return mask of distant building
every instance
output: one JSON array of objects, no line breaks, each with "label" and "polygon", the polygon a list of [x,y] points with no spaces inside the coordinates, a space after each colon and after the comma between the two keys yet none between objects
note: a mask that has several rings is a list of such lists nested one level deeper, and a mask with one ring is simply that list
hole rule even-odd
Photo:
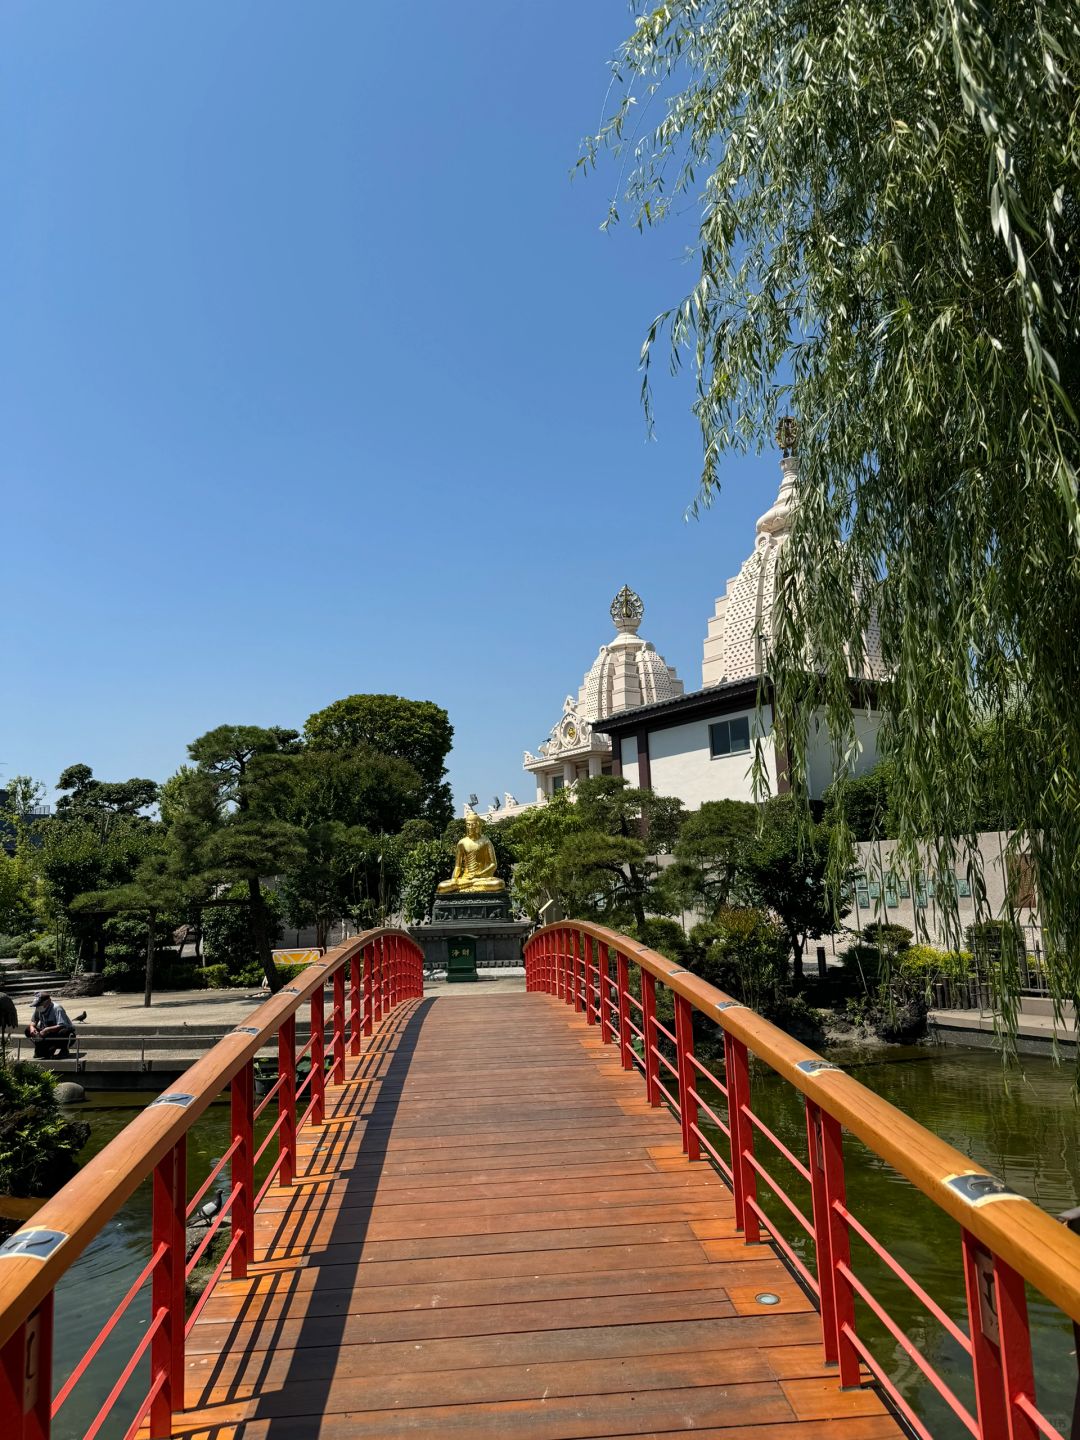
[{"label": "distant building", "polygon": [[[781,482],[776,502],[757,522],[754,549],[716,603],[703,648],[702,689],[661,703],[623,710],[607,719],[603,727],[613,745],[613,773],[624,775],[632,784],[678,797],[691,809],[713,799],[753,799],[752,760],[759,741],[770,794],[789,790],[789,762],[786,744],[775,728],[768,664],[773,635],[777,569],[782,549],[790,535],[797,494],[797,459],[786,454],[780,462]],[[873,687],[863,682],[883,673],[877,623],[865,637],[866,674],[853,677],[867,708],[856,717],[857,752],[853,773],[862,773],[876,764],[879,717],[872,707]],[[808,781],[811,797],[818,798],[834,778],[831,748],[823,717],[817,718],[808,756]]]},{"label": "distant building", "polygon": [[[673,668],[637,633],[645,610],[638,596],[624,586],[610,608],[617,635],[599,651],[577,695],[564,700],[562,715],[535,756],[526,751],[524,767],[537,779],[536,804],[585,777],[608,773],[624,776],[633,785],[680,797],[691,810],[712,799],[753,799],[752,761],[759,740],[769,793],[784,793],[789,787],[788,749],[775,728],[769,667],[780,555],[790,536],[797,495],[797,459],[790,453],[780,460],[781,482],[775,503],[757,521],[754,548],[714,606],[703,648],[702,689],[687,694]],[[879,630],[875,619],[864,638],[863,660],[851,680],[862,707],[855,716],[857,750],[852,773],[861,774],[876,764],[879,717],[874,707],[874,680],[884,674]],[[808,753],[808,781],[811,797],[818,799],[834,778],[830,739],[821,713],[816,719]],[[488,815],[518,813],[525,805],[507,806]]]},{"label": "distant building", "polygon": [[487,818],[505,817],[547,800],[560,789],[573,786],[578,780],[612,773],[612,747],[602,723],[618,711],[675,698],[683,693],[683,683],[651,643],[638,634],[645,610],[642,601],[635,592],[625,585],[614,599],[609,610],[617,633],[600,649],[584,677],[576,698],[569,694],[563,702],[562,713],[535,755],[526,750],[523,767],[536,779],[535,800],[521,804],[507,793],[503,806],[488,810]]},{"label": "distant building", "polygon": [[[0,787],[0,849],[9,855],[14,854],[16,846],[15,829],[6,817],[9,801],[9,791]],[[27,813],[29,819],[35,821],[50,817],[53,808],[47,804],[39,804],[30,808]]]}]

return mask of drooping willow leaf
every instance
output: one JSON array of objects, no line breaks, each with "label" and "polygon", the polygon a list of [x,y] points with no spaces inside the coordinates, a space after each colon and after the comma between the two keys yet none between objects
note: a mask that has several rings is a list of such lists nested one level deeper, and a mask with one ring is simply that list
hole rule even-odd
[{"label": "drooping willow leaf", "polygon": [[[1080,440],[1080,7],[1065,0],[670,0],[636,12],[635,29],[614,60],[624,99],[581,156],[588,168],[608,146],[621,154],[622,203],[639,225],[660,223],[688,194],[700,202],[696,281],[691,292],[647,330],[644,367],[663,338],[694,361],[704,460],[698,506],[716,495],[726,453],[760,446],[784,411],[801,421],[799,511],[782,567],[771,665],[797,786],[804,781],[808,731],[815,711],[825,710],[840,775],[852,762],[859,702],[848,678],[865,663],[863,634],[875,613],[887,670],[878,687],[884,754],[896,770],[896,832],[908,871],[966,876],[983,915],[990,909],[972,838],[992,766],[1010,851],[1030,853],[1041,904],[1052,993],[1075,1001],[1080,985]],[[1006,1036],[1015,1027],[1019,968],[1007,958],[997,969]],[[841,782],[834,839],[836,877],[850,858]],[[656,128],[637,135],[629,108],[649,92]],[[945,920],[957,929],[956,886],[940,885]]]}]

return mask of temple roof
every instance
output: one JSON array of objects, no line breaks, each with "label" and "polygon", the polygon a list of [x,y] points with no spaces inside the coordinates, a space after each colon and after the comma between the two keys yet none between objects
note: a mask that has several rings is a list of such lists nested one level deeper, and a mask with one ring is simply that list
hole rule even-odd
[{"label": "temple roof", "polygon": [[616,632],[611,640],[600,648],[581,685],[576,699],[567,695],[563,705],[563,713],[536,757],[526,752],[526,768],[552,759],[607,749],[607,741],[593,734],[594,724],[620,711],[669,700],[683,694],[684,684],[651,643],[638,634],[645,610],[639,596],[625,584],[611,603],[610,612]]}]

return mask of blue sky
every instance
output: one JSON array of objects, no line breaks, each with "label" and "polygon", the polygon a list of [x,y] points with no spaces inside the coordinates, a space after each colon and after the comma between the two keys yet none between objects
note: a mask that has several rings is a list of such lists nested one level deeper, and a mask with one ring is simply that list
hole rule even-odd
[{"label": "blue sky", "polygon": [[136,0],[8,0],[0,13],[0,478],[4,523],[4,702],[0,716],[0,776],[27,772],[52,783],[65,764],[87,762],[101,778],[164,777],[186,758],[186,742],[221,722],[300,725],[311,711],[354,691],[390,691],[444,704],[457,731],[449,768],[457,796],[531,792],[520,754],[540,742],[611,628],[606,608],[624,581],[645,598],[644,633],[695,689],[712,602],[751,547],[754,519],[774,498],[776,453],[728,463],[722,497],[699,523],[683,522],[700,466],[690,376],[661,388],[656,442],[647,442],[639,401],[638,350],[649,320],[693,283],[684,260],[685,231],[599,233],[616,170],[570,182],[580,136],[598,122],[608,81],[607,60],[629,24],[625,0],[496,0],[380,6],[357,0],[189,0],[173,6]]}]

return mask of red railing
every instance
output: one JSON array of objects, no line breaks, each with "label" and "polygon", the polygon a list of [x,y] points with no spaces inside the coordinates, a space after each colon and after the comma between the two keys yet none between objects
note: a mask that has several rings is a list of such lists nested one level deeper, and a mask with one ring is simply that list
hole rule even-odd
[{"label": "red railing", "polygon": [[[938,1396],[962,1428],[979,1440],[1065,1440],[1037,1405],[1026,1285],[1080,1323],[1080,1238],[899,1110],[746,1007],[657,953],[605,927],[574,921],[540,929],[526,943],[526,989],[554,995],[600,1028],[601,1041],[618,1045],[623,1068],[640,1070],[651,1105],[668,1104],[681,1123],[683,1150],[692,1160],[707,1156],[731,1187],[737,1227],[748,1244],[768,1238],[813,1298],[820,1312],[824,1359],[837,1365],[838,1383],[845,1388],[875,1383],[920,1440],[935,1439],[902,1390],[893,1369],[868,1340],[869,1323],[857,1321],[859,1301]],[[956,1322],[848,1206],[845,1186],[844,1133],[852,1134],[959,1224],[967,1327]],[[911,1339],[852,1262],[854,1235],[929,1314],[969,1360],[974,1406],[964,1403],[939,1367]],[[752,1108],[752,1056],[800,1091],[805,1113],[806,1159],[796,1154]],[[715,1073],[695,1053],[695,1013],[722,1031],[723,1058]],[[798,1176],[809,1199],[809,1214],[761,1157],[773,1152]],[[674,1029],[658,1015],[658,986],[671,1000]],[[766,1206],[771,1203],[796,1226],[794,1244]]]},{"label": "red railing", "polygon": [[[4,1440],[47,1440],[52,1422],[149,1280],[149,1319],[141,1337],[83,1436],[91,1440],[99,1434],[142,1360],[149,1354],[150,1386],[126,1428],[124,1440],[131,1440],[149,1416],[149,1437],[171,1437],[174,1415],[184,1408],[185,1340],[225,1269],[242,1279],[255,1258],[255,1211],[271,1185],[288,1186],[297,1178],[297,1131],[323,1121],[327,1079],[336,1086],[346,1081],[346,1056],[361,1056],[363,1038],[399,1005],[423,995],[422,952],[405,932],[379,928],[354,937],[305,969],[190,1068],[169,1092],[158,1097],[25,1225],[0,1246],[0,1412]],[[152,1177],[152,1233],[149,1259],[61,1387],[53,1393],[52,1356],[55,1286],[79,1255],[143,1181]],[[227,1088],[230,1095],[231,1143],[190,1200],[187,1196],[186,1141],[191,1126]],[[185,1284],[228,1216],[231,1236],[191,1314],[185,1319]],[[228,1166],[229,1188],[191,1259],[185,1260],[186,1225]],[[254,1099],[254,1068],[258,1052],[277,1039],[278,1078],[257,1106]],[[296,1014],[309,1003],[311,1038],[296,1051]],[[276,1100],[277,1117],[256,1149],[255,1124]],[[258,1193],[255,1189],[255,1168],[273,1147],[277,1152]],[[297,1064],[307,1054],[311,1060],[308,1076],[297,1086]],[[323,996],[328,981],[331,986],[331,1018],[327,1026]]]}]

